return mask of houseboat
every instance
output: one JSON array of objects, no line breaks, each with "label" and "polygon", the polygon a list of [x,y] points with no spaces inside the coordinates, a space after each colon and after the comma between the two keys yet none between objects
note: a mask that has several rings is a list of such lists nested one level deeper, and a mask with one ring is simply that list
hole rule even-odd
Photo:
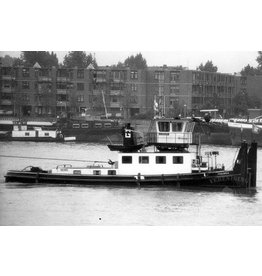
[{"label": "houseboat", "polygon": [[27,122],[15,121],[13,123],[13,129],[10,131],[1,131],[0,136],[0,140],[22,141],[48,142],[59,142],[64,140],[64,138],[61,132],[57,129],[51,126],[45,126],[39,127],[41,126],[36,126],[28,125]]},{"label": "houseboat", "polygon": [[151,125],[150,132],[145,135],[145,142],[144,147],[136,150],[132,147],[134,136],[129,134],[133,131],[128,125],[123,132],[124,146],[118,149],[119,151],[117,160],[102,163],[97,162],[83,167],[68,165],[61,165],[49,170],[43,170],[39,167],[31,166],[21,170],[9,170],[5,176],[6,182],[36,183],[38,186],[42,183],[50,183],[58,185],[109,185],[113,186],[117,185],[124,186],[171,186],[177,188],[209,188],[213,189],[236,188],[252,188],[256,186],[256,172],[257,146],[255,142],[248,146],[246,142],[241,145],[233,170],[225,170],[223,165],[217,165],[216,162],[209,162],[212,155],[217,156],[217,152],[214,154],[210,153],[206,162],[201,155],[200,145],[196,143],[196,153],[191,153],[188,147],[194,143],[193,133],[194,123],[186,120],[162,119],[155,119]]},{"label": "houseboat", "polygon": [[118,120],[109,119],[105,118],[104,119],[97,116],[90,116],[92,117],[87,116],[82,118],[81,117],[77,118],[62,118],[57,121],[57,126],[61,131],[66,140],[71,140],[83,142],[87,142],[108,141],[108,139],[120,139],[116,136],[120,136],[122,127]]}]

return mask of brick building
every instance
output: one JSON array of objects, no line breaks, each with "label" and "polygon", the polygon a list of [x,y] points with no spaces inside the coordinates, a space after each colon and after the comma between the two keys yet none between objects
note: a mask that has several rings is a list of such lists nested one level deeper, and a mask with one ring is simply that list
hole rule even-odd
[{"label": "brick building", "polygon": [[147,71],[147,96],[148,101],[146,102],[153,104],[153,98],[156,97],[160,99],[160,106],[165,114],[171,116],[180,114],[184,116],[193,113],[197,115],[200,109],[213,108],[217,108],[225,114],[232,114],[232,99],[236,94],[238,90],[238,77],[228,74],[205,72],[195,70],[179,69],[179,70],[174,67],[162,66],[164,67],[149,67]]},{"label": "brick building", "polygon": [[108,66],[95,68],[42,68],[37,64],[32,68],[20,67],[1,67],[0,86],[0,115],[9,115],[39,117],[55,117],[61,114],[81,115],[86,112],[93,114],[110,114],[115,117],[122,117],[129,118],[137,114],[153,114],[154,99],[156,99],[162,112],[167,116],[176,116],[180,114],[184,116],[194,114],[199,115],[199,109],[218,108],[223,115],[232,116],[233,98],[238,92],[245,92],[262,97],[262,76],[244,77],[228,74],[204,72],[165,66],[157,67],[149,67],[143,70],[135,70],[127,67],[121,68]]}]

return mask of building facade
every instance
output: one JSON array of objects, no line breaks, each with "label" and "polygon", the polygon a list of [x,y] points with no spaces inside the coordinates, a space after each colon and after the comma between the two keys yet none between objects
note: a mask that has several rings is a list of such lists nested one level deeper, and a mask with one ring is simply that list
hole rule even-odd
[{"label": "building facade", "polygon": [[41,117],[54,117],[64,114],[70,114],[76,116],[83,114],[108,115],[112,117],[120,117],[129,118],[141,114],[152,116],[154,112],[154,105],[156,101],[162,115],[171,116],[188,116],[193,114],[198,115],[200,109],[219,109],[221,114],[228,116],[233,115],[233,97],[240,92],[245,92],[262,97],[262,76],[244,77],[228,74],[204,72],[165,66],[157,67],[149,67],[142,70],[138,70],[126,67],[122,68],[105,66],[96,68],[43,68],[36,65],[32,67],[1,67],[0,86],[0,115]]}]

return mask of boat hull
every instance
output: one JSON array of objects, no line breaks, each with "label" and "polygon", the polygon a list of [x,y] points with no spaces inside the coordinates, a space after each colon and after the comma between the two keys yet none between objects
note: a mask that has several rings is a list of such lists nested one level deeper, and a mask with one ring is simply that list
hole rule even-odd
[{"label": "boat hull", "polygon": [[13,171],[9,171],[5,177],[6,182],[15,182],[39,185],[43,184],[70,185],[81,185],[86,186],[90,185],[115,186],[119,185],[120,186],[170,186],[178,188],[211,188],[215,189],[217,188],[221,189],[228,188],[247,188],[244,184],[240,174],[235,174],[232,172],[222,172],[198,173],[175,175],[153,175],[143,176],[139,175],[135,176],[120,176],[114,175],[110,176],[82,175],[70,175],[34,172]]},{"label": "boat hull", "polygon": [[248,143],[252,143],[250,142],[256,141],[258,146],[261,147],[262,147],[262,132],[258,133],[253,133],[251,128],[248,129],[244,128],[241,131],[241,128],[230,128],[230,132],[231,142],[233,146],[239,146],[244,140]]}]

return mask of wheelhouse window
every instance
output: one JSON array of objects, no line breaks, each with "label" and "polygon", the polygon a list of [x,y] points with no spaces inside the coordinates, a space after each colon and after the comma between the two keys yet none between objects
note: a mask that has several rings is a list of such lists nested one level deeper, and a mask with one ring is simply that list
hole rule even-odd
[{"label": "wheelhouse window", "polygon": [[132,164],[132,156],[122,156],[122,163],[125,164]]},{"label": "wheelhouse window", "polygon": [[156,164],[166,164],[166,157],[164,156],[156,156]]},{"label": "wheelhouse window", "polygon": [[139,164],[149,164],[149,156],[139,156]]},{"label": "wheelhouse window", "polygon": [[183,156],[173,156],[173,164],[183,164]]},{"label": "wheelhouse window", "polygon": [[168,122],[158,122],[159,131],[162,132],[169,132],[170,130],[170,123]]},{"label": "wheelhouse window", "polygon": [[89,124],[87,123],[83,124],[81,124],[82,128],[89,128]]},{"label": "wheelhouse window", "polygon": [[172,131],[175,132],[181,132],[183,127],[183,123],[181,122],[176,122],[172,123]]}]

